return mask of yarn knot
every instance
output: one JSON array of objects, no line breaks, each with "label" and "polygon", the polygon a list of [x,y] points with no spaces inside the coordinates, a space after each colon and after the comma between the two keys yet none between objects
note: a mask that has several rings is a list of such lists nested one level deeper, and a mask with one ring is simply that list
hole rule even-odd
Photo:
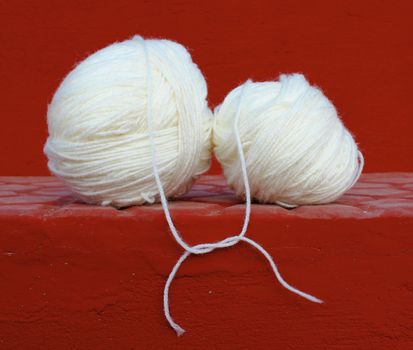
[{"label": "yarn knot", "polygon": [[220,249],[236,245],[240,240],[241,242],[242,238],[240,235],[235,235],[237,236],[232,236],[224,239],[220,241],[212,243],[205,243],[199,244],[192,246],[185,246],[184,249],[188,252],[195,255],[201,255],[209,253],[217,249]]}]

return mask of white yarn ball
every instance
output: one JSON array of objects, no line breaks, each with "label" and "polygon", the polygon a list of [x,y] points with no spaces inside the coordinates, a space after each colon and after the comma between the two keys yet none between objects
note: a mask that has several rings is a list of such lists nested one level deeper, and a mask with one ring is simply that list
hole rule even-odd
[{"label": "white yarn ball", "polygon": [[[138,36],[129,40],[111,45],[89,56],[69,73],[56,92],[49,106],[48,119],[49,136],[44,149],[49,159],[48,165],[51,172],[63,180],[79,198],[89,203],[120,207],[157,201],[159,196],[153,173],[150,143],[148,134],[147,109],[148,94],[151,94],[151,107],[159,173],[167,197],[177,196],[186,192],[195,178],[210,167],[210,137],[212,114],[207,105],[207,87],[203,76],[185,48],[179,44],[168,40],[145,40]],[[151,69],[152,90],[148,92],[147,69]],[[145,44],[150,65],[145,60]]]},{"label": "white yarn ball", "polygon": [[[245,86],[239,119],[239,133],[245,157],[252,198],[264,203],[276,203],[287,206],[328,203],[340,197],[354,182],[358,177],[362,167],[362,159],[358,160],[359,154],[357,146],[352,136],[342,123],[333,105],[318,88],[310,86],[302,74],[280,75],[279,81],[251,83]],[[234,123],[242,89],[242,85],[229,93],[222,104],[215,111],[215,123],[213,131],[213,140],[215,153],[221,165],[229,185],[240,195],[244,195],[244,186],[241,175],[241,170],[234,129]]]}]

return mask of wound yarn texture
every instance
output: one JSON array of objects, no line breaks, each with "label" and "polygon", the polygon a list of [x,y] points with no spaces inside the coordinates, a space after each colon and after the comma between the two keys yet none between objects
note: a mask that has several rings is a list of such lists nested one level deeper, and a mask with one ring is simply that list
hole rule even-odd
[{"label": "wound yarn texture", "polygon": [[[302,74],[280,75],[279,81],[261,82],[250,82],[239,118],[239,130],[250,182],[251,197],[263,203],[274,203],[289,207],[300,205],[329,203],[338,198],[356,182],[363,168],[363,158],[351,134],[344,126],[337,114],[335,107],[319,89],[310,85]],[[214,152],[222,167],[228,183],[240,196],[244,196],[243,180],[240,176],[241,164],[232,127],[238,106],[238,102],[242,89],[242,84],[229,93],[222,104],[216,108],[213,135]]]},{"label": "wound yarn texture", "polygon": [[[96,52],[77,65],[65,78],[56,92],[49,106],[47,115],[49,134],[44,150],[49,160],[49,169],[67,185],[77,197],[88,203],[121,207],[159,201],[159,192],[153,177],[152,161],[153,157],[148,141],[147,109],[149,94],[147,87],[147,66],[145,62],[145,53],[151,61],[151,77],[152,88],[156,93],[151,94],[152,121],[157,152],[157,165],[167,198],[183,194],[189,189],[194,179],[209,168],[210,160],[212,114],[207,105],[207,89],[205,79],[185,48],[176,42],[165,40],[146,40],[138,36],[128,40],[113,44]],[[146,53],[142,46],[142,40],[146,41]]]}]

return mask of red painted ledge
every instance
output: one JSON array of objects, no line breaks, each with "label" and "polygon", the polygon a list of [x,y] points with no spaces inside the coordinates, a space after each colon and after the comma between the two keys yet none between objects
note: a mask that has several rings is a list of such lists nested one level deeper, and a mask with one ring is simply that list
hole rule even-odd
[{"label": "red painted ledge", "polygon": [[[133,207],[123,210],[79,204],[56,179],[51,177],[0,177],[0,349],[200,349],[204,348],[247,349],[413,349],[413,173],[365,174],[355,187],[334,204],[302,207],[291,210],[269,205],[253,205],[249,236],[264,246],[275,259],[284,278],[293,285],[326,301],[324,305],[312,304],[283,289],[276,281],[263,257],[249,246],[243,244],[203,256],[191,257],[184,265],[173,284],[171,292],[171,310],[175,318],[188,332],[178,339],[164,319],[162,311],[162,292],[167,275],[182,251],[169,234],[160,205]],[[182,235],[192,244],[213,241],[240,232],[245,206],[234,197],[221,177],[205,176],[196,183],[190,193],[170,203],[173,218]]]}]

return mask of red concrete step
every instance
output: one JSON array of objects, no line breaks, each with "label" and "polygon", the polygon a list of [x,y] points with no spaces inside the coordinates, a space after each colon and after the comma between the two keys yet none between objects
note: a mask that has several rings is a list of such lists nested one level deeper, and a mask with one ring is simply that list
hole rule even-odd
[{"label": "red concrete step", "polygon": [[[86,205],[77,202],[59,181],[51,177],[0,177],[0,349],[198,349],[202,348],[273,349],[413,349],[413,173],[365,174],[355,187],[334,204],[319,206],[307,206],[289,210],[276,206],[253,204],[249,236],[264,246],[274,258],[284,278],[293,285],[324,300],[325,304],[313,304],[287,291],[278,284],[264,258],[255,250],[244,243],[203,256],[190,257],[184,264],[172,286],[170,298],[172,315],[188,332],[178,338],[165,321],[162,309],[162,292],[168,273],[182,252],[169,233],[160,205],[133,207],[124,210]],[[204,176],[196,183],[190,193],[170,204],[173,218],[182,235],[192,244],[217,240],[238,233],[242,225],[244,206],[227,187],[222,177]]]}]

